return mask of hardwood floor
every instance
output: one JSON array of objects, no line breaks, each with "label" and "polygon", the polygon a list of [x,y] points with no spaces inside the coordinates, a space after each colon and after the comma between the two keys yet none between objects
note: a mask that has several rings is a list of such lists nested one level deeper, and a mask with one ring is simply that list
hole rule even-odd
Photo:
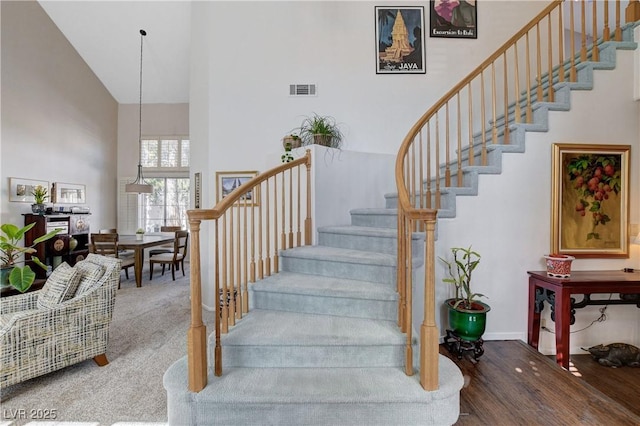
[{"label": "hardwood floor", "polygon": [[484,343],[485,353],[476,364],[465,358],[459,360],[448,352],[442,344],[439,351],[455,361],[465,377],[465,387],[461,390],[460,415],[457,425],[640,425],[640,368],[625,367],[616,369],[600,366],[588,355],[571,356],[580,378],[556,365],[554,360],[541,354],[522,341],[489,341]]}]

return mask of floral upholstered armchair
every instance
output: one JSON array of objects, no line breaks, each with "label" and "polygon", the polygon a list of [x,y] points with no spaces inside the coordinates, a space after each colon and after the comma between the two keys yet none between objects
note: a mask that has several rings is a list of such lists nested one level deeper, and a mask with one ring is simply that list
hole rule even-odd
[{"label": "floral upholstered armchair", "polygon": [[100,366],[107,365],[106,351],[116,292],[120,275],[120,260],[89,253],[88,258],[71,267],[64,262],[54,270],[41,290],[0,299],[0,387],[4,387],[42,375],[91,358]]}]

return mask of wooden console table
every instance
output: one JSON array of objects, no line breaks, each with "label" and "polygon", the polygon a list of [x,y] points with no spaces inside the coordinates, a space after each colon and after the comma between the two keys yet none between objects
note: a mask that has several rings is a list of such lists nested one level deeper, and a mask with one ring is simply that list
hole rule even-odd
[{"label": "wooden console table", "polygon": [[[569,368],[569,346],[570,326],[575,320],[575,310],[589,305],[635,304],[640,308],[640,272],[625,272],[618,270],[610,271],[572,271],[570,278],[565,279],[549,277],[545,271],[528,271],[529,277],[528,339],[528,344],[537,349],[539,343],[540,317],[545,301],[549,303],[551,308],[551,317],[555,322],[556,352],[556,359],[558,364],[567,369]],[[620,293],[621,298],[612,300],[591,300],[590,295],[599,293]],[[580,294],[584,295],[582,300],[577,303],[571,294]]]}]

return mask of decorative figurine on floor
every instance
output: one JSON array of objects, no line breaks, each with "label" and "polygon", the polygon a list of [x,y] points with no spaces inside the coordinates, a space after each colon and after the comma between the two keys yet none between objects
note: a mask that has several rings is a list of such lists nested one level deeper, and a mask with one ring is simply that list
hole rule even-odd
[{"label": "decorative figurine on floor", "polygon": [[623,343],[613,343],[608,345],[598,345],[582,350],[587,350],[599,364],[614,368],[623,366],[640,367],[640,349],[632,345]]}]

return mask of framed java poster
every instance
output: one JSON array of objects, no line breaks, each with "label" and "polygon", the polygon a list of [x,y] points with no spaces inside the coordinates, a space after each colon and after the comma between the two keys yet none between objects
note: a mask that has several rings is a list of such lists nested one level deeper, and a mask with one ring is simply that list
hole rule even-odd
[{"label": "framed java poster", "polygon": [[376,51],[377,57],[376,74],[422,74],[426,73],[424,39],[424,10],[423,6],[401,7],[389,7],[375,6],[376,22]]},{"label": "framed java poster", "polygon": [[477,6],[475,0],[430,0],[430,37],[459,38],[466,38],[477,39]]},{"label": "framed java poster", "polygon": [[608,258],[628,258],[629,162],[630,145],[621,145],[553,144],[552,183],[552,253],[567,254],[577,257]]}]

